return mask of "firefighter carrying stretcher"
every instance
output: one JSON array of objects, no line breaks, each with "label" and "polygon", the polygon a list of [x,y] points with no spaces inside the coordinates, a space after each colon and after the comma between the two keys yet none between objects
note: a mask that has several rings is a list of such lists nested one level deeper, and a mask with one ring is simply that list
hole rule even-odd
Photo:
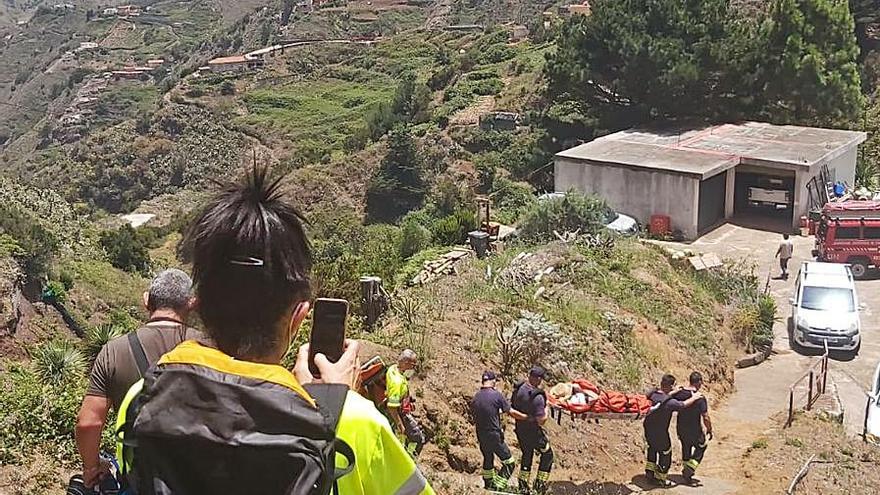
[{"label": "firefighter carrying stretcher", "polygon": [[689,399],[683,401],[675,399],[671,394],[675,383],[675,377],[669,374],[662,376],[660,388],[651,391],[648,396],[652,403],[651,410],[644,420],[644,431],[647,444],[647,458],[645,472],[647,478],[662,487],[669,487],[670,483],[667,478],[672,462],[672,446],[669,434],[669,428],[673,412],[680,411],[692,405],[704,397],[697,391],[693,391]]},{"label": "firefighter carrying stretcher", "polygon": [[[481,378],[481,388],[475,395],[471,403],[471,409],[475,420],[477,439],[483,459],[482,470],[482,477],[484,481],[484,488],[491,490],[506,491],[509,480],[515,468],[515,460],[505,440],[502,428],[501,413],[506,414],[515,419],[526,420],[528,416],[511,408],[510,403],[496,388],[497,374],[492,371],[485,371]],[[494,460],[495,456],[499,457],[502,467],[496,475]]]},{"label": "firefighter carrying stretcher", "polygon": [[530,484],[530,476],[534,453],[539,453],[539,464],[534,489],[535,495],[541,495],[547,492],[549,478],[554,456],[548,437],[543,427],[548,417],[546,394],[540,387],[546,373],[543,368],[536,366],[530,370],[528,381],[519,383],[514,388],[511,401],[512,408],[528,416],[523,420],[516,420],[515,431],[522,453],[521,466],[519,476],[519,492],[524,495],[533,493]]}]

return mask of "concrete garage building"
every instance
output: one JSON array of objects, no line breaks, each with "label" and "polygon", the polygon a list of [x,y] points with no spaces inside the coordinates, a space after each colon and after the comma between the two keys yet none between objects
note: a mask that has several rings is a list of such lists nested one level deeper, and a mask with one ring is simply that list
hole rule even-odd
[{"label": "concrete garage building", "polygon": [[728,219],[736,217],[781,230],[795,229],[811,207],[807,185],[827,164],[831,179],[853,185],[858,145],[866,141],[866,133],[860,132],[748,122],[707,127],[669,130],[629,130],[615,133],[558,153],[555,158],[555,191],[577,190],[602,196],[610,206],[645,223],[655,214],[669,215],[673,230],[681,231],[685,238],[692,239]]}]

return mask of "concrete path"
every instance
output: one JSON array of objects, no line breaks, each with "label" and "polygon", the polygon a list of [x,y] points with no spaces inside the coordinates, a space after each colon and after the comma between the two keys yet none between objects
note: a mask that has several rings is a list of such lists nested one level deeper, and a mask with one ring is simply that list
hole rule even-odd
[{"label": "concrete path", "polygon": [[[807,369],[814,357],[800,355],[792,350],[787,334],[787,319],[791,313],[788,301],[793,294],[796,273],[802,261],[810,260],[815,238],[794,236],[794,257],[790,266],[793,275],[788,280],[770,279],[770,291],[777,303],[779,320],[774,327],[774,348],[778,353],[758,367],[737,371],[735,376],[737,388],[721,412],[729,412],[738,418],[759,421],[787,408],[787,392],[789,385]],[[880,279],[856,282],[859,298],[866,308],[861,315],[862,346],[860,354],[854,359],[831,353],[830,377],[835,382],[844,411],[844,418],[848,433],[861,434],[866,402],[865,391],[869,389],[875,368],[880,360]],[[724,258],[753,263],[757,273],[764,281],[769,274],[775,277],[780,273],[775,253],[781,238],[781,234],[726,224],[690,244],[670,244],[680,248],[687,248],[699,252],[712,252]]]}]

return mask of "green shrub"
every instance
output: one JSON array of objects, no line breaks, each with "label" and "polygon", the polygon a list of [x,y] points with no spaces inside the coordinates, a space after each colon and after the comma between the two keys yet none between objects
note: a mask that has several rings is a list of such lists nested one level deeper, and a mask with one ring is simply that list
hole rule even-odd
[{"label": "green shrub", "polygon": [[124,329],[112,324],[102,324],[88,329],[83,344],[84,352],[89,360],[93,362],[97,357],[104,345],[111,340],[117,337],[125,334]]},{"label": "green shrub", "polygon": [[545,241],[554,239],[554,230],[560,233],[578,230],[582,233],[596,233],[603,228],[608,214],[609,208],[602,199],[592,196],[588,196],[572,191],[561,197],[536,202],[532,207],[528,209],[520,223],[520,235],[526,239],[536,241]]},{"label": "green shrub", "polygon": [[454,245],[463,242],[468,232],[473,231],[476,227],[476,217],[473,211],[462,208],[458,208],[453,214],[434,220],[430,227],[433,242],[438,245],[445,246]]},{"label": "green shrub", "polygon": [[513,181],[503,177],[495,180],[493,186],[491,195],[494,211],[493,218],[502,223],[510,225],[516,223],[526,211],[535,206],[537,200],[533,193],[533,189],[527,184]]},{"label": "green shrub", "polygon": [[67,291],[64,284],[59,281],[52,280],[47,283],[43,291],[43,299],[47,298],[63,304],[67,301]]},{"label": "green shrub", "polygon": [[314,263],[312,275],[313,289],[318,297],[338,297],[353,301],[359,300],[360,294],[359,280],[361,276],[368,275],[378,276],[387,281],[392,281],[403,262],[401,254],[401,230],[395,226],[382,224],[363,226],[355,215],[349,212],[322,212],[315,216],[312,223],[316,228],[309,233],[313,241],[313,253]]},{"label": "green shrub", "polygon": [[38,345],[31,353],[32,363],[36,372],[45,382],[57,384],[79,379],[85,375],[88,367],[86,356],[74,345],[67,341],[53,341]]},{"label": "green shrub", "polygon": [[0,249],[7,254],[14,256],[30,279],[35,280],[41,279],[46,273],[51,259],[58,247],[58,240],[52,233],[41,225],[33,214],[13,204],[4,204],[0,204],[0,236],[4,236],[0,243]]},{"label": "green shrub", "polygon": [[495,161],[487,158],[487,155],[481,155],[475,160],[474,165],[478,180],[478,184],[477,189],[479,193],[484,194],[489,193],[494,187],[498,167]]},{"label": "green shrub", "polygon": [[773,341],[773,326],[777,318],[776,313],[777,309],[775,301],[769,294],[760,294],[757,305],[758,311],[758,320],[759,324],[753,334],[750,342],[753,347],[763,347],[771,345]]},{"label": "green shrub", "polygon": [[84,380],[79,376],[57,382],[45,380],[40,374],[29,368],[16,365],[0,374],[0,464],[27,462],[38,450],[54,456],[56,461],[73,461],[76,457],[74,430],[78,409],[85,391]]},{"label": "green shrub", "polygon": [[114,267],[131,272],[145,273],[149,270],[150,260],[147,241],[130,225],[126,224],[116,231],[106,231],[100,235],[100,243],[106,252],[111,263]]},{"label": "green shrub", "polygon": [[513,58],[516,54],[515,50],[511,47],[505,44],[497,44],[490,47],[478,56],[477,61],[482,64],[491,64],[501,62]]},{"label": "green shrub", "polygon": [[236,91],[235,85],[231,80],[226,80],[221,83],[220,89],[220,93],[227,96],[234,95]]},{"label": "green shrub", "polygon": [[401,228],[400,255],[403,259],[407,259],[430,246],[432,236],[431,232],[414,218],[408,217],[402,221]]},{"label": "green shrub", "polygon": [[58,278],[61,283],[66,291],[70,291],[74,287],[75,283],[74,276],[70,271],[66,270],[61,270]]}]

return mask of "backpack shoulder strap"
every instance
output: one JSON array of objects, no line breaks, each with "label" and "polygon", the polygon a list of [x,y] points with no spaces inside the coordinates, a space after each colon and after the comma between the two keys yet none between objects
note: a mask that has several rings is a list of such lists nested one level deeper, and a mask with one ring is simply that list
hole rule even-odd
[{"label": "backpack shoulder strap", "polygon": [[127,336],[129,345],[142,379],[144,377],[149,366],[145,351],[137,335],[137,330],[129,332]]},{"label": "backpack shoulder strap", "polygon": [[323,416],[324,416],[331,431],[335,431],[339,421],[341,414],[349,389],[347,386],[339,384],[311,384],[304,387],[309,394],[315,399]]},{"label": "backpack shoulder strap", "polygon": [[[349,389],[347,385],[335,384],[312,384],[303,386],[316,402],[331,431],[335,432],[337,428]],[[334,492],[338,494],[338,487],[335,482],[355,469],[356,458],[353,449],[342,439],[335,437],[333,443],[335,453],[342,455],[346,460],[347,464],[345,468],[337,468],[333,470]]]}]

